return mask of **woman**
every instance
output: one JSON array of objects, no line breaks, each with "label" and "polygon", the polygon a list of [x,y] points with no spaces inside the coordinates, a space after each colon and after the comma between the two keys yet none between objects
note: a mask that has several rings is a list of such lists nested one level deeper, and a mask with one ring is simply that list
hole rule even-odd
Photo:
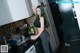
[{"label": "woman", "polygon": [[38,30],[38,34],[34,36],[31,36],[31,39],[34,40],[36,40],[39,36],[41,38],[42,46],[45,53],[51,53],[49,47],[49,35],[47,31],[45,30],[46,26],[45,18],[45,14],[42,6],[37,6],[36,11],[36,17],[37,15],[35,22],[34,21],[34,25]]}]

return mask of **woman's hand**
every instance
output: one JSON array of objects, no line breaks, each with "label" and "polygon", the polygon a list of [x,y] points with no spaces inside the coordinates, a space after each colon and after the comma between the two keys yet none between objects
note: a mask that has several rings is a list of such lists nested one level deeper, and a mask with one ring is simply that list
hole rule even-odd
[{"label": "woman's hand", "polygon": [[39,36],[40,38],[40,36],[44,30],[44,18],[42,16],[40,19],[41,27],[36,29],[34,30],[36,30],[36,34],[33,36],[31,36],[31,40],[36,40]]},{"label": "woman's hand", "polygon": [[31,35],[31,40],[37,40],[38,38],[38,36],[36,35],[32,36]]},{"label": "woman's hand", "polygon": [[35,34],[36,36],[39,32],[37,28],[35,28]]}]

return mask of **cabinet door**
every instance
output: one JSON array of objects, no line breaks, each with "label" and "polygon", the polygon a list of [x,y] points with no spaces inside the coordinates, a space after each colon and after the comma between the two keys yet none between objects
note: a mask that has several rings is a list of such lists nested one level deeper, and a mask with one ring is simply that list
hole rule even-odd
[{"label": "cabinet door", "polygon": [[28,0],[24,1],[26,0],[7,0],[8,6],[12,17],[13,21],[21,20],[22,19],[27,18],[31,16],[29,8],[30,8],[29,5]]},{"label": "cabinet door", "polygon": [[33,45],[24,53],[36,53],[36,50],[34,45]]},{"label": "cabinet door", "polygon": [[29,4],[29,0],[0,0],[0,26],[3,25],[13,22],[23,19],[27,18],[31,16],[32,16],[32,11],[30,9],[31,6]]},{"label": "cabinet door", "polygon": [[8,10],[8,6],[6,0],[0,0],[0,26],[6,24],[6,23],[10,23],[12,20],[9,9]]}]

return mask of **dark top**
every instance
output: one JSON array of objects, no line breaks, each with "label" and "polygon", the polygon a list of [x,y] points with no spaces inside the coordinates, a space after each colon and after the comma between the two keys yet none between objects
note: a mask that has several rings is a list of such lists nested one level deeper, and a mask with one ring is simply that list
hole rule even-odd
[{"label": "dark top", "polygon": [[38,16],[34,22],[34,26],[38,28],[40,28],[41,24],[40,22],[40,18]]},{"label": "dark top", "polygon": [[[40,28],[41,24],[40,22],[40,18],[38,17],[37,16],[35,22],[34,20],[34,25],[35,27]],[[49,24],[48,20],[44,17],[44,27],[45,29],[48,28]]]}]

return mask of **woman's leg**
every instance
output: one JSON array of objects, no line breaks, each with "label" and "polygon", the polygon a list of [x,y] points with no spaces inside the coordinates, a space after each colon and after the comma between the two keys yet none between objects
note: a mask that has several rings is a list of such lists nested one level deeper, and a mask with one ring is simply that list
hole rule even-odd
[{"label": "woman's leg", "polygon": [[45,53],[51,53],[49,47],[49,35],[45,30],[40,37],[41,39],[43,49]]}]

